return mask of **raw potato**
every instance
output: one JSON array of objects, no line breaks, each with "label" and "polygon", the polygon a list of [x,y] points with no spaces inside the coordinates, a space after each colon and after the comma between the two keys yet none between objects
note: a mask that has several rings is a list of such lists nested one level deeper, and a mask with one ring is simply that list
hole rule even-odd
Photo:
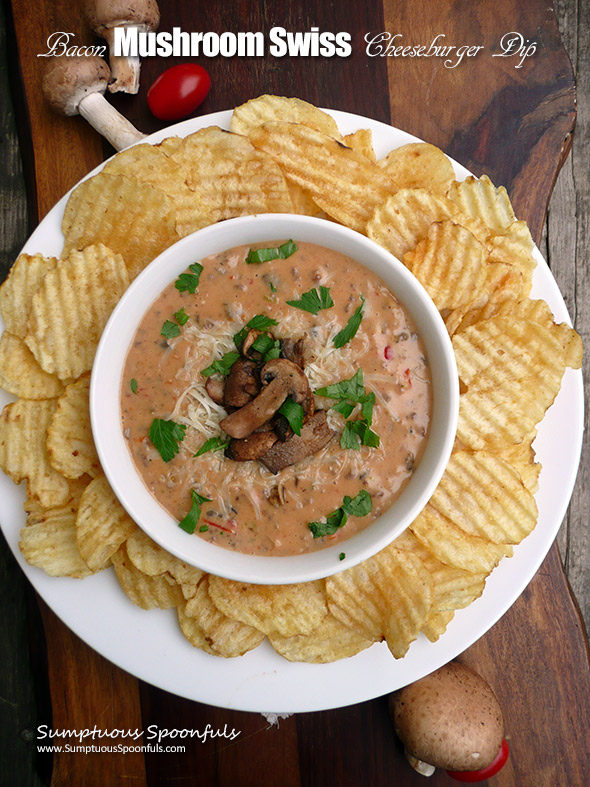
[{"label": "raw potato", "polygon": [[21,399],[5,407],[0,418],[0,466],[17,484],[26,479],[28,494],[37,499],[44,508],[59,506],[69,498],[69,486],[67,480],[51,466],[46,447],[46,433],[56,406],[56,400],[29,401]]},{"label": "raw potato", "polygon": [[78,478],[85,474],[95,477],[101,473],[101,468],[94,444],[91,427],[89,408],[90,375],[83,375],[78,381],[67,386],[64,393],[59,398],[47,432],[47,448],[52,466],[68,478]]},{"label": "raw potato", "polygon": [[105,477],[101,476],[93,480],[84,491],[81,497],[76,519],[76,535],[79,551],[87,565],[94,571],[102,570],[110,564],[112,557],[123,543],[128,539],[137,526],[123,508],[112,491]]},{"label": "raw potato", "polygon": [[286,637],[309,633],[319,626],[328,613],[325,595],[324,582],[320,580],[304,583],[285,585],[253,585],[211,576],[209,582],[209,592],[213,602],[219,610],[229,617],[240,621],[267,634],[276,632]]},{"label": "raw potato", "polygon": [[0,339],[0,386],[14,395],[18,397],[29,399],[50,399],[60,396],[64,389],[64,384],[57,377],[42,370],[32,353],[22,339],[5,330]]},{"label": "raw potato", "polygon": [[129,284],[129,277],[122,257],[102,245],[89,246],[80,252],[72,252],[65,260],[60,260],[53,270],[47,273],[33,298],[25,341],[44,370],[64,380],[78,377],[91,368],[98,342],[110,314]]}]

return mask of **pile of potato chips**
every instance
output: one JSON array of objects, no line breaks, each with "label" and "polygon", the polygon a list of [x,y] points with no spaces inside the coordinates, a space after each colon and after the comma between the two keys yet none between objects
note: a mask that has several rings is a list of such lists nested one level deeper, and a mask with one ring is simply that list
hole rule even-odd
[{"label": "pile of potato chips", "polygon": [[[536,526],[537,512],[534,496],[540,468],[532,447],[537,425],[558,393],[565,367],[580,368],[582,355],[581,338],[565,324],[555,324],[547,304],[528,298],[534,269],[533,242],[525,222],[516,220],[505,189],[495,187],[487,177],[456,182],[451,164],[441,151],[429,144],[408,144],[376,162],[370,131],[362,129],[343,138],[331,116],[298,99],[264,95],[235,109],[229,133],[213,126],[154,146],[142,144],[118,154],[95,176],[78,185],[68,200],[63,221],[64,248],[61,260],[23,253],[0,290],[0,310],[7,328],[0,341],[0,385],[19,399],[6,406],[0,418],[0,467],[18,483],[27,479],[26,523],[19,544],[28,562],[52,575],[82,578],[113,565],[122,589],[140,608],[177,608],[181,630],[193,645],[217,656],[236,657],[257,646],[266,636],[277,652],[289,660],[322,663],[345,658],[385,638],[394,657],[401,658],[421,631],[434,642],[445,630],[454,613],[481,595],[487,575]],[[423,512],[398,540],[366,562],[321,581],[281,586],[250,585],[211,576],[174,558],[149,539],[124,511],[104,478],[93,444],[89,416],[89,375],[100,334],[112,310],[131,280],[162,250],[194,230],[228,218],[263,212],[321,214],[365,234],[403,260],[428,291],[443,316],[454,345],[461,384],[459,424],[455,447],[443,478]]]}]

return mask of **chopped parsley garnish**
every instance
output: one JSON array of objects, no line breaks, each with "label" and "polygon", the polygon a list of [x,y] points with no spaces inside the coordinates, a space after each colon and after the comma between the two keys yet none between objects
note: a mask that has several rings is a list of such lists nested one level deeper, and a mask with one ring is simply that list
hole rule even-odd
[{"label": "chopped parsley garnish", "polygon": [[346,496],[344,497],[342,507],[347,514],[359,517],[366,516],[372,509],[372,500],[370,494],[364,488],[353,498]]},{"label": "chopped parsley garnish", "polygon": [[203,267],[200,263],[197,262],[190,265],[189,268],[190,273],[181,273],[175,283],[175,287],[181,292],[187,291],[192,294],[194,294],[198,286],[201,273],[202,273]]},{"label": "chopped parsley garnish", "polygon": [[261,333],[251,345],[250,349],[261,353],[263,362],[266,362],[272,359],[276,359],[280,356],[281,346],[279,339],[273,339],[268,333]]},{"label": "chopped parsley garnish", "polygon": [[160,335],[161,335],[168,339],[178,337],[180,334],[180,327],[175,323],[166,319],[161,329]]},{"label": "chopped parsley garnish", "polygon": [[337,510],[326,516],[326,522],[322,522],[316,521],[310,522],[308,526],[311,531],[314,538],[322,537],[336,533],[339,528],[343,527],[346,523],[348,518],[346,513],[341,506]]},{"label": "chopped parsley garnish", "polygon": [[321,396],[334,399],[347,400],[358,403],[365,394],[363,370],[359,368],[357,372],[350,378],[324,387],[316,390],[315,394]]},{"label": "chopped parsley garnish", "polygon": [[286,259],[297,251],[297,245],[291,240],[278,247],[262,248],[255,250],[251,248],[245,260],[247,264],[257,264],[276,259]]},{"label": "chopped parsley garnish", "polygon": [[366,392],[364,386],[364,379],[362,369],[359,369],[352,378],[325,387],[314,391],[317,395],[338,400],[332,408],[342,415],[345,419],[350,417],[356,404],[361,404],[360,418],[346,423],[340,442],[342,449],[359,450],[361,445],[372,447],[378,447],[380,443],[379,436],[370,429],[376,397],[374,392]]},{"label": "chopped parsley garnish", "polygon": [[139,393],[138,392],[138,384],[136,379],[132,378],[130,381],[130,385],[131,391],[135,394]]},{"label": "chopped parsley garnish", "polygon": [[181,326],[185,325],[189,318],[189,316],[186,312],[184,306],[177,312],[173,314],[178,324]]},{"label": "chopped parsley garnish", "polygon": [[277,411],[286,418],[291,428],[296,435],[300,436],[304,418],[304,412],[301,404],[294,402],[289,396]]},{"label": "chopped parsley garnish", "polygon": [[170,461],[179,453],[179,444],[184,440],[186,428],[186,425],[179,424],[173,421],[156,418],[151,424],[148,435],[151,441],[160,454],[161,458],[166,462]]},{"label": "chopped parsley garnish", "polygon": [[321,310],[330,308],[335,305],[329,293],[329,288],[324,286],[319,286],[321,287],[312,289],[302,294],[300,299],[287,301],[287,304],[291,306],[315,315]]},{"label": "chopped parsley garnish", "polygon": [[[311,531],[314,538],[322,537],[333,534],[347,523],[348,515],[361,517],[367,515],[372,510],[372,500],[370,495],[367,491],[363,489],[353,499],[349,496],[345,496],[341,507],[327,516],[325,522],[314,521],[309,523],[308,527]],[[340,561],[345,557],[344,553],[340,554]]]},{"label": "chopped parsley garnish", "polygon": [[369,446],[375,448],[380,446],[380,439],[378,435],[371,430],[367,422],[363,419],[359,419],[354,421],[347,421],[341,437],[340,444],[343,449],[359,450],[361,445]]},{"label": "chopped parsley garnish", "polygon": [[216,360],[210,365],[201,371],[201,375],[205,377],[209,377],[216,373],[223,375],[224,377],[228,375],[230,370],[233,365],[240,357],[239,353],[235,351],[231,351],[224,354],[221,358]]},{"label": "chopped parsley garnish", "polygon": [[339,555],[339,559],[340,561],[344,560],[346,556],[344,552],[341,552]]},{"label": "chopped parsley garnish", "polygon": [[194,455],[195,458],[209,452],[220,450],[225,450],[229,445],[230,439],[224,440],[220,437],[212,437],[204,442],[200,448]]},{"label": "chopped parsley garnish", "polygon": [[262,331],[266,331],[270,327],[278,324],[277,321],[263,314],[257,314],[237,333],[233,336],[236,347],[240,347],[243,343],[250,329],[254,329]]},{"label": "chopped parsley garnish", "polygon": [[206,524],[199,526],[199,532],[206,532],[209,530],[209,526]]},{"label": "chopped parsley garnish", "polygon": [[363,314],[363,307],[366,299],[361,294],[361,304],[355,311],[348,321],[347,325],[339,332],[336,335],[333,340],[334,346],[337,348],[341,348],[353,339],[359,329]]},{"label": "chopped parsley garnish", "polygon": [[[191,489],[191,493],[192,503],[191,508],[187,515],[179,522],[179,527],[186,531],[187,533],[192,534],[195,532],[196,526],[201,513],[201,505],[205,502],[210,502],[210,499],[203,496],[198,493],[193,489]],[[199,532],[202,532],[201,527]]]},{"label": "chopped parsley garnish", "polygon": [[270,289],[273,294],[277,292],[277,288],[276,287],[272,281],[270,281],[269,284]]}]

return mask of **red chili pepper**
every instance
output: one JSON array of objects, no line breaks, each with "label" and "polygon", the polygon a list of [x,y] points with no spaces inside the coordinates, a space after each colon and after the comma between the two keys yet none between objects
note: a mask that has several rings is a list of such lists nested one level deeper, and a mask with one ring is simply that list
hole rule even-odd
[{"label": "red chili pepper", "polygon": [[412,383],[411,378],[411,371],[408,367],[404,372],[404,374],[407,380],[408,385],[411,387]]},{"label": "red chili pepper", "polygon": [[[223,525],[217,523],[210,520],[203,520],[204,523],[211,526],[216,527],[222,530],[231,534],[235,534],[237,532],[236,531],[223,526]],[[228,524],[235,524],[233,520],[229,520]]]},{"label": "red chili pepper", "polygon": [[391,360],[393,356],[393,350],[391,346],[387,345],[384,349],[384,356],[386,360]]}]

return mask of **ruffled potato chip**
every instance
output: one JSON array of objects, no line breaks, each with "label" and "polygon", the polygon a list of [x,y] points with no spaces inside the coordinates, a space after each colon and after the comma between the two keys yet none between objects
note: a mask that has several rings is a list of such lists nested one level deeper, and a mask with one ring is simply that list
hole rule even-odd
[{"label": "ruffled potato chip", "polygon": [[422,188],[437,194],[445,196],[454,180],[454,172],[452,164],[445,154],[438,148],[428,143],[410,143],[393,150],[384,158],[378,161],[379,166],[387,172],[399,188]]},{"label": "ruffled potato chip", "polygon": [[22,553],[29,564],[42,569],[51,576],[65,576],[81,579],[93,573],[82,558],[77,546],[76,535],[76,512],[70,508],[62,508],[55,510],[48,510],[45,514],[34,521],[28,522],[21,532],[19,545]]},{"label": "ruffled potato chip", "polygon": [[369,160],[376,163],[376,156],[373,145],[372,131],[369,129],[358,129],[358,130],[345,136],[343,139],[344,144],[364,156]]},{"label": "ruffled potato chip", "polygon": [[453,309],[465,304],[472,304],[482,297],[482,289],[486,279],[486,261],[487,253],[484,245],[479,242],[473,234],[463,227],[450,221],[441,221],[431,225],[425,238],[419,242],[413,250],[404,255],[404,263],[425,288],[439,310]]},{"label": "ruffled potato chip", "polygon": [[308,634],[285,637],[277,633],[269,635],[269,642],[277,653],[290,662],[302,662],[319,664],[328,663],[353,656],[374,644],[374,640],[365,637],[344,625],[329,613],[319,626]]},{"label": "ruffled potato chip", "polygon": [[28,494],[36,499],[46,508],[58,506],[66,501],[69,495],[69,486],[67,480],[51,466],[46,446],[46,436],[48,427],[56,406],[56,400],[29,401],[21,399],[6,406],[0,417],[0,466],[17,484],[26,479]]},{"label": "ruffled potato chip", "polygon": [[151,609],[156,608],[167,609],[184,604],[184,598],[180,587],[170,575],[166,574],[158,576],[147,576],[135,568],[128,557],[124,543],[112,556],[112,561],[118,581],[125,593],[134,604],[144,609]]},{"label": "ruffled potato chip", "polygon": [[81,497],[76,519],[76,537],[79,551],[87,565],[94,571],[101,570],[109,565],[112,557],[137,527],[116,498],[104,476],[100,476],[92,481],[86,488]]},{"label": "ruffled potato chip", "polygon": [[256,148],[270,155],[278,163],[288,179],[296,183],[310,193],[315,203],[331,217],[351,228],[364,233],[366,224],[376,207],[394,191],[394,186],[389,178],[379,167],[364,156],[340,143],[334,138],[306,126],[293,123],[267,123],[252,130],[250,139]]},{"label": "ruffled potato chip", "polygon": [[414,249],[421,240],[425,238],[432,224],[450,218],[458,209],[445,197],[433,194],[424,189],[411,189],[405,188],[399,190],[375,209],[366,226],[366,234],[373,240],[388,250],[401,261],[405,254]]},{"label": "ruffled potato chip", "polygon": [[111,312],[129,284],[129,277],[122,257],[102,245],[90,246],[79,252],[74,251],[66,259],[60,260],[53,270],[46,274],[33,298],[25,340],[41,367],[47,372],[65,380],[78,377],[86,371],[90,370],[101,334]]},{"label": "ruffled potato chip", "polygon": [[419,558],[410,552],[399,550],[392,544],[373,557],[350,569],[327,578],[326,587],[329,608],[332,615],[345,625],[368,639],[375,641],[385,639],[394,657],[402,658],[426,621],[432,604],[432,582],[428,572]]},{"label": "ruffled potato chip", "polygon": [[205,223],[209,224],[229,218],[261,213],[293,213],[293,205],[287,183],[283,174],[271,157],[255,149],[247,138],[211,126],[187,136],[172,157],[184,168],[188,186],[199,194],[205,216]]},{"label": "ruffled potato chip", "polygon": [[517,472],[501,458],[481,451],[474,453],[462,451],[453,454],[438,486],[428,504],[469,534],[478,536],[497,544],[518,544],[533,530],[537,519],[537,509],[534,497],[524,486]]},{"label": "ruffled potato chip", "polygon": [[53,257],[47,259],[40,254],[31,255],[27,254],[21,254],[14,263],[6,279],[0,288],[0,312],[4,321],[7,331],[24,339],[33,296],[38,289],[45,275],[57,265],[57,259]]},{"label": "ruffled potato chip", "polygon": [[62,226],[64,237],[64,256],[94,244],[102,244],[123,257],[131,279],[135,278],[155,257],[179,239],[176,229],[176,213],[173,199],[161,189],[146,182],[142,182],[129,175],[101,173],[80,183],[71,194],[66,206]]},{"label": "ruffled potato chip", "polygon": [[253,627],[267,634],[276,632],[286,637],[309,633],[319,626],[328,613],[324,583],[319,580],[311,582],[285,585],[254,585],[211,576],[209,580],[209,594],[216,607],[227,616]]},{"label": "ruffled potato chip", "polygon": [[509,545],[492,543],[485,539],[477,536],[471,536],[438,511],[428,504],[410,527],[412,533],[442,562],[470,572],[487,574],[493,570],[503,557],[512,555],[512,549]]},{"label": "ruffled potato chip", "polygon": [[196,591],[196,588],[203,576],[203,571],[182,561],[164,550],[145,533],[140,528],[136,527],[128,538],[126,545],[129,558],[135,567],[143,573],[152,576],[157,576],[168,572],[181,586],[185,597],[192,597]]},{"label": "ruffled potato chip", "polygon": [[275,121],[283,121],[302,124],[341,141],[342,137],[335,121],[331,116],[309,103],[298,98],[290,98],[266,94],[250,100],[234,109],[230,124],[230,128],[232,132],[246,136],[255,128],[265,123]]},{"label": "ruffled potato chip", "polygon": [[47,373],[40,367],[32,353],[21,338],[5,330],[0,339],[0,386],[17,397],[36,400],[41,399],[50,399],[60,396],[64,390],[64,384],[57,376]]},{"label": "ruffled potato chip", "polygon": [[52,466],[67,478],[78,478],[85,474],[95,477],[101,473],[101,468],[94,444],[90,420],[89,401],[90,375],[84,375],[77,381],[67,386],[64,392],[59,398],[47,432],[47,448]]},{"label": "ruffled potato chip", "polygon": [[198,585],[195,595],[184,606],[184,614],[196,622],[208,646],[207,651],[225,658],[232,658],[240,656],[258,646],[264,639],[265,635],[257,629],[229,617],[222,613],[212,601],[208,593],[209,579],[206,575]]},{"label": "ruffled potato chip", "polygon": [[503,186],[496,188],[487,175],[483,175],[480,179],[471,176],[460,182],[454,181],[448,193],[449,199],[458,206],[462,214],[481,220],[495,233],[503,233],[516,219],[506,190]]}]

